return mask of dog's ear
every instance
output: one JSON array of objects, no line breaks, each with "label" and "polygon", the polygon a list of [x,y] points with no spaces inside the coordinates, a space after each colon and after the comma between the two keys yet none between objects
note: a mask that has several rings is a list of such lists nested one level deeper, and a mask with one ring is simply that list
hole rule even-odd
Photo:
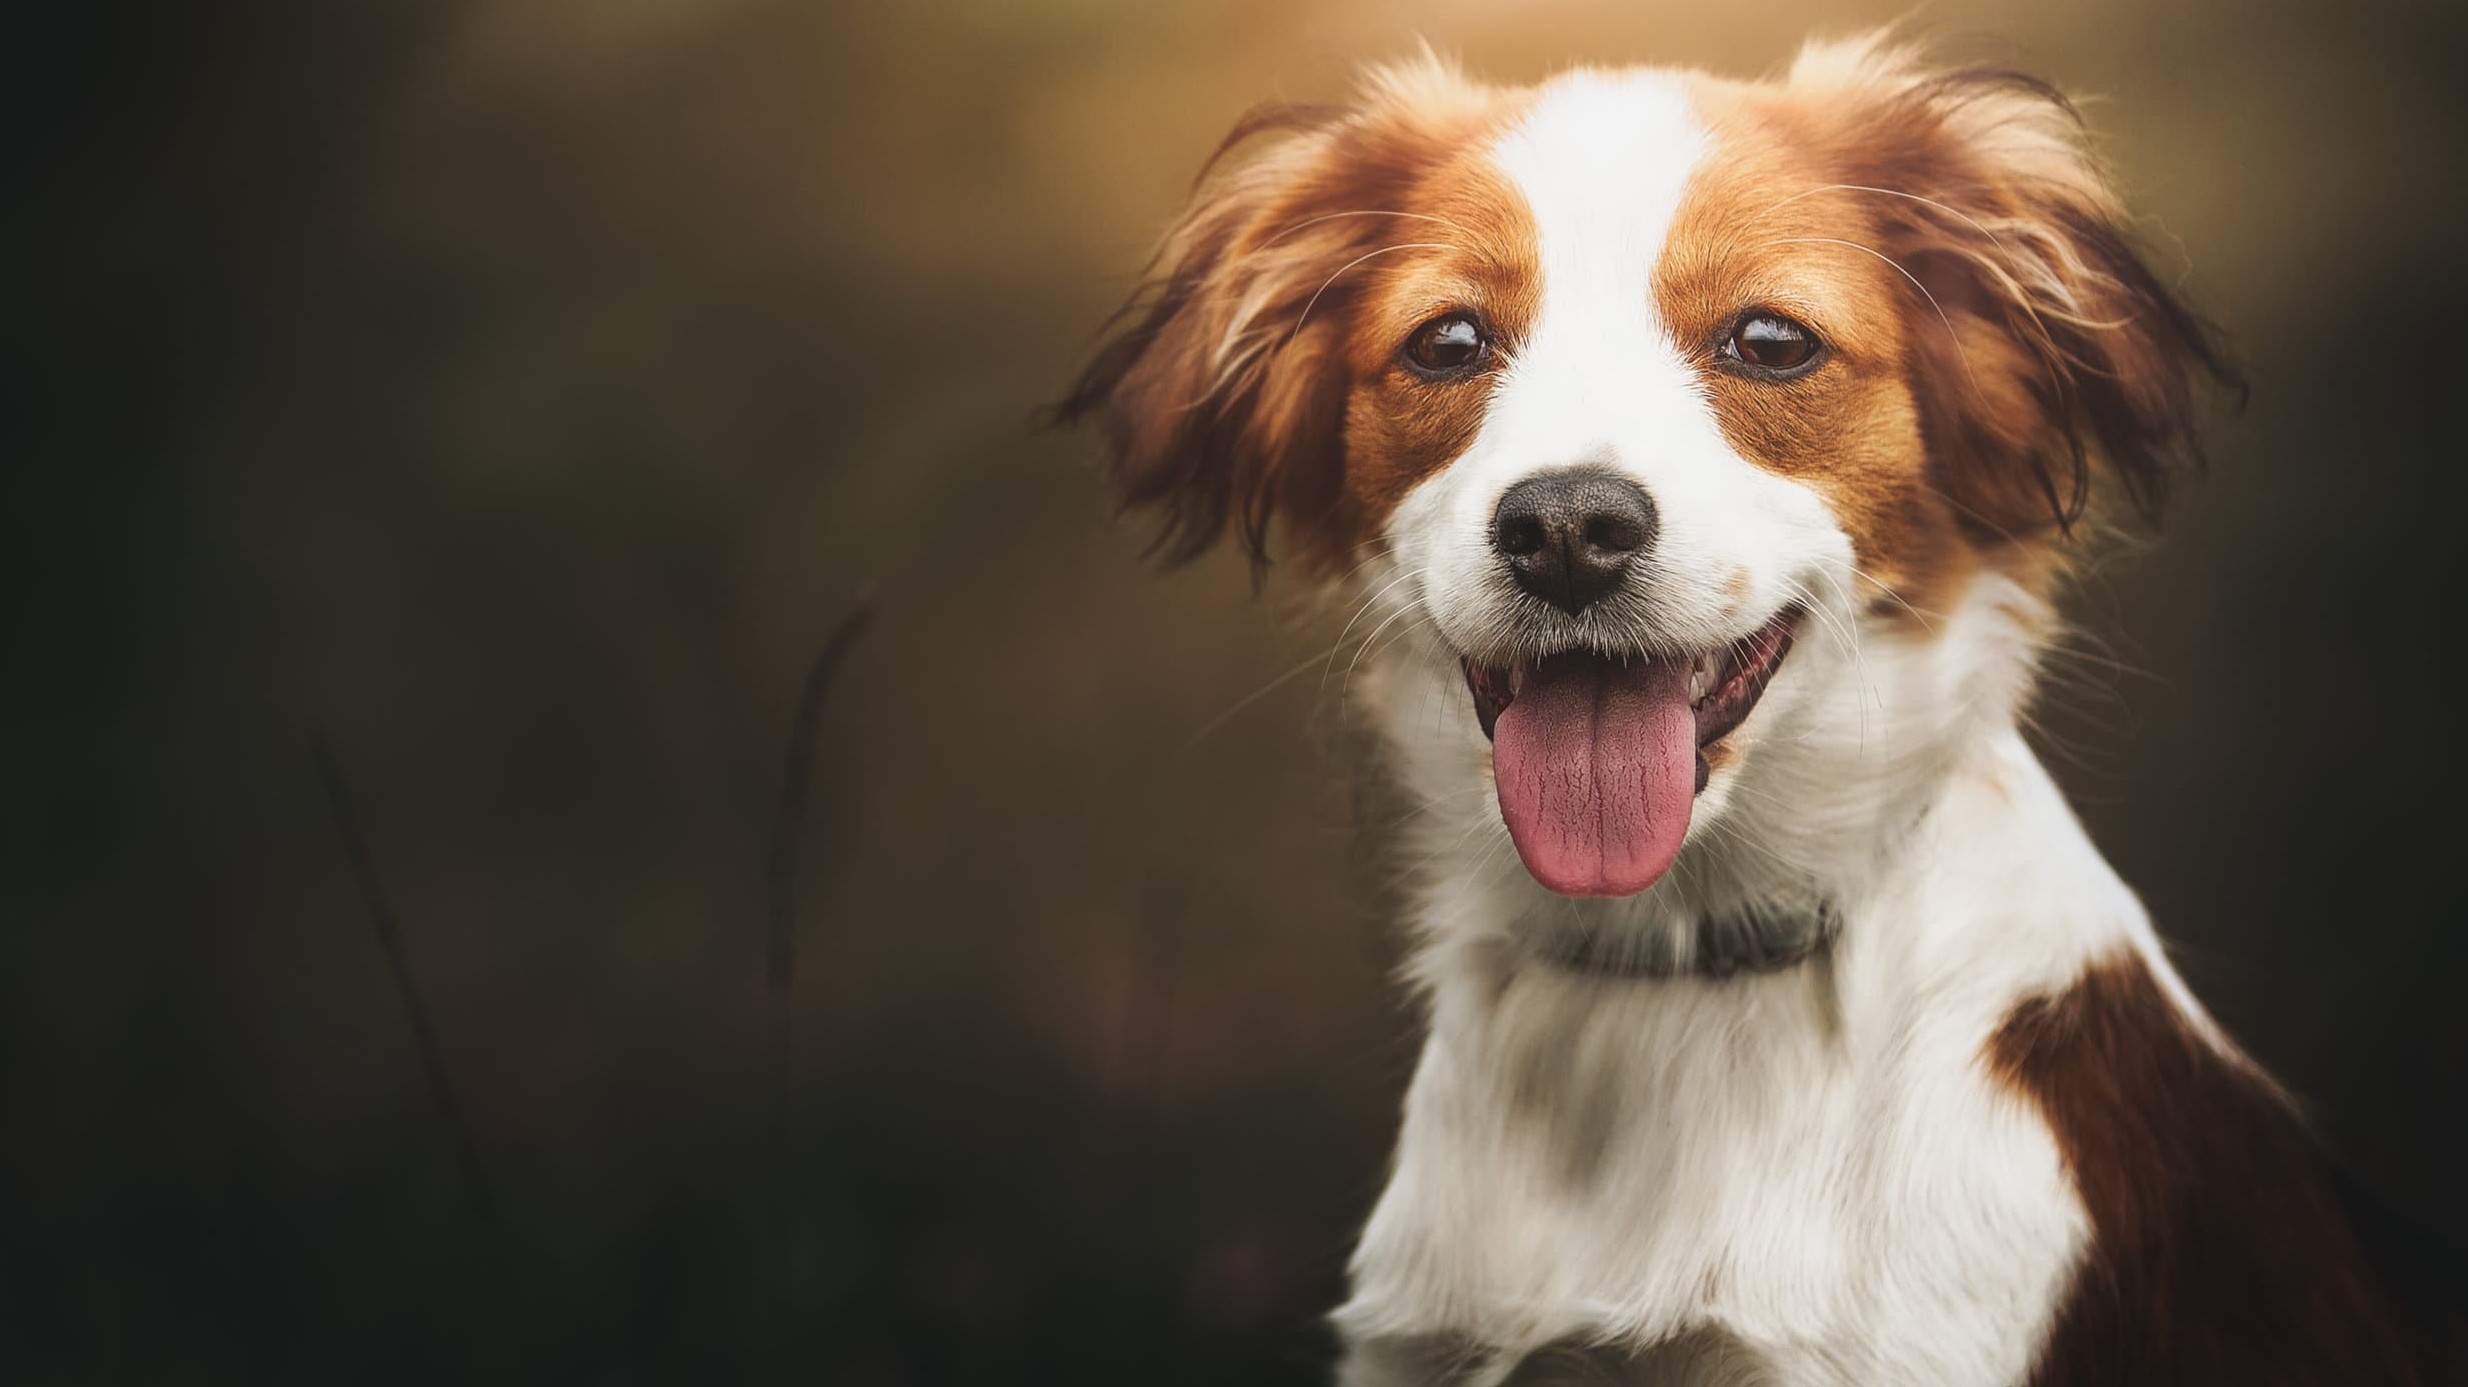
[{"label": "dog's ear", "polygon": [[1252,112],[1221,144],[1153,261],[1147,281],[1117,313],[1105,342],[1055,414],[1066,425],[1101,412],[1109,427],[1111,477],[1125,506],[1157,507],[1166,522],[1153,547],[1167,562],[1182,563],[1209,549],[1230,526],[1255,565],[1265,565],[1272,520],[1318,520],[1342,504],[1343,285],[1329,285],[1361,231],[1340,218],[1316,222],[1318,204],[1334,194],[1346,110],[1278,105]]},{"label": "dog's ear", "polygon": [[1109,422],[1112,478],[1125,505],[1159,509],[1165,522],[1154,549],[1169,563],[1194,559],[1230,529],[1257,568],[1266,564],[1272,525],[1281,528],[1306,567],[1338,567],[1357,534],[1345,485],[1345,411],[1352,374],[1346,351],[1356,297],[1374,277],[1355,269],[1401,243],[1427,239],[1406,207],[1437,156],[1484,111],[1492,94],[1428,53],[1418,60],[1370,71],[1358,102],[1345,106],[1273,106],[1254,111],[1221,143],[1159,251],[1145,283],[1116,316],[1107,338],[1054,417],[1065,425],[1099,413]]},{"label": "dog's ear", "polygon": [[1874,39],[1809,50],[1793,70],[1794,83],[1836,86],[1859,117],[1856,157],[1891,258],[1926,296],[1914,318],[1910,380],[1928,444],[1934,483],[1985,540],[2070,531],[2087,510],[2116,500],[2155,521],[2178,465],[2195,459],[2196,386],[2206,378],[2236,387],[2235,375],[2207,328],[2150,268],[2070,101],[2036,77],[1992,69],[1930,70],[1905,49]]}]

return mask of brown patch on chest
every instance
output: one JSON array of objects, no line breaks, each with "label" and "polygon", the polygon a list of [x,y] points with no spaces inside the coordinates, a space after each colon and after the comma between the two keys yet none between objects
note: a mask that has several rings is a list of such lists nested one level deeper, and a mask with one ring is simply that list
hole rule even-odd
[{"label": "brown patch on chest", "polygon": [[2065,993],[2028,1000],[2008,1017],[1989,1046],[1995,1073],[2038,1106],[2056,1137],[2094,1231],[2030,1380],[2034,1387],[2135,1387],[2139,1384],[2444,1384],[2468,1381],[2468,1319],[2432,1276],[2361,1213],[2286,1102],[2268,1083],[2197,1036],[2140,960],[2127,957],[2094,965]]}]

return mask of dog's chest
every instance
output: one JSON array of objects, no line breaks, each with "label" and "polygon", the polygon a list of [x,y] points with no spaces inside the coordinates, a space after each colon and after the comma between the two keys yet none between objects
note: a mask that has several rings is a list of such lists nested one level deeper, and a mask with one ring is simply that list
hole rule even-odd
[{"label": "dog's chest", "polygon": [[2050,1133],[1981,1064],[1994,1009],[1947,997],[1867,1002],[1818,968],[1773,977],[1638,987],[1525,971],[1436,1024],[1410,1097],[1398,1169],[1357,1254],[1356,1296],[1340,1317],[1354,1339],[1460,1342],[1462,1381],[1544,1381],[1571,1344],[1684,1345],[1642,1358],[1593,1349],[1569,1369],[1585,1381],[1980,1384],[2020,1381],[2079,1252],[2086,1228]]}]

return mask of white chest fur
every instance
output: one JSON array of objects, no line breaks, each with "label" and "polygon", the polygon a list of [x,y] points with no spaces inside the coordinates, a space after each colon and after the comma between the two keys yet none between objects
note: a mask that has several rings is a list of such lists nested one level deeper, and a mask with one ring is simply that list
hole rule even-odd
[{"label": "white chest fur", "polygon": [[[2092,955],[2128,946],[2159,962],[2138,903],[2106,867],[2019,738],[2005,733],[1959,765],[1893,861],[1843,907],[1844,933],[1832,957],[1778,974],[1729,980],[1625,981],[1574,975],[1532,963],[1495,932],[1435,928],[1417,971],[1430,982],[1431,1032],[1409,1095],[1395,1172],[1355,1256],[1355,1293],[1336,1319],[1349,1340],[1348,1383],[1538,1381],[1536,1354],[1550,1346],[1596,1346],[1576,1380],[1863,1384],[2005,1384],[2023,1379],[2088,1233],[2053,1138],[2028,1102],[1989,1073],[1985,1054],[1995,1029],[2019,999],[2063,986]],[[1433,896],[1432,911],[1479,914],[1501,881],[1474,871]]]}]

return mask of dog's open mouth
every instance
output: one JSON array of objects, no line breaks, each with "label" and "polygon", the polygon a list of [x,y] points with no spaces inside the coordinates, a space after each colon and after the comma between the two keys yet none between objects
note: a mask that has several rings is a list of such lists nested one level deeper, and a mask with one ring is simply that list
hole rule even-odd
[{"label": "dog's open mouth", "polygon": [[1685,836],[1696,795],[1704,789],[1711,768],[1703,752],[1741,725],[1757,704],[1788,651],[1802,614],[1795,606],[1737,642],[1685,659],[1625,659],[1582,649],[1562,652],[1530,666],[1505,669],[1466,661],[1465,675],[1482,729],[1493,739],[1496,788],[1504,820],[1529,872],[1546,887],[1569,896],[1627,896],[1643,890],[1667,872]]}]

